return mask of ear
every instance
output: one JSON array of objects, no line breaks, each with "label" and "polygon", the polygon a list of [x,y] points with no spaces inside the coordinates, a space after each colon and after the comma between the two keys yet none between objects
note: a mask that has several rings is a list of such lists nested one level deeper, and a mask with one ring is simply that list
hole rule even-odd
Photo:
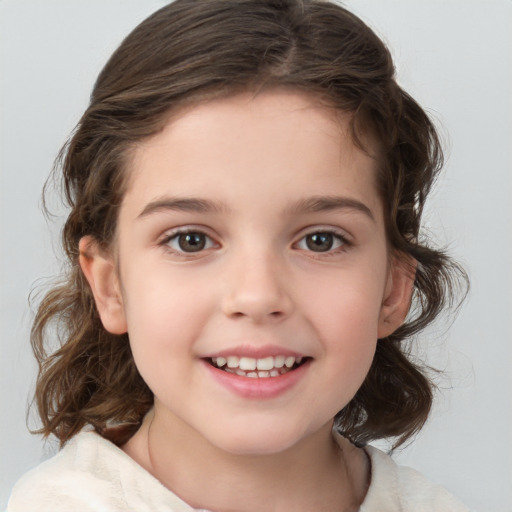
[{"label": "ear", "polygon": [[409,258],[405,261],[394,256],[389,271],[379,318],[378,331],[378,339],[384,338],[390,335],[399,327],[403,324],[409,310],[414,286],[415,275],[417,263],[415,259]]},{"label": "ear", "polygon": [[100,248],[97,242],[91,236],[86,236],[81,239],[79,243],[79,263],[92,291],[101,320],[106,330],[113,334],[122,334],[127,332],[127,327],[119,280],[113,257]]}]

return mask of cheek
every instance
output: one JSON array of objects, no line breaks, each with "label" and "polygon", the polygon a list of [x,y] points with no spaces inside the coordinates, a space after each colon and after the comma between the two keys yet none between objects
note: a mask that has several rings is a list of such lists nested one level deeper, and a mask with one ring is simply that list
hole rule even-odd
[{"label": "cheek", "polygon": [[307,298],[302,308],[311,319],[315,323],[334,336],[337,334],[342,337],[355,339],[376,338],[379,318],[383,297],[384,280],[382,276],[350,271],[344,272],[335,272],[314,281],[306,283],[299,296]]},{"label": "cheek", "polygon": [[164,263],[156,261],[143,262],[145,270],[131,269],[123,276],[124,290],[123,294],[129,329],[129,334],[146,328],[148,333],[158,331],[165,337],[171,337],[192,327],[203,310],[209,305],[205,299],[212,297],[212,290],[208,280],[189,272],[182,271]]},{"label": "cheek", "polygon": [[309,293],[309,300],[307,306],[309,324],[316,333],[334,381],[342,383],[349,395],[355,393],[367,374],[374,356],[378,337],[378,322],[382,299],[382,277],[357,275],[357,273],[337,277],[335,285],[332,278],[324,283],[318,281],[315,293]]},{"label": "cheek", "polygon": [[135,362],[142,376],[151,387],[150,381],[153,373],[167,376],[171,372],[177,372],[184,368],[193,354],[194,344],[200,334],[200,329],[210,305],[198,300],[198,296],[206,294],[191,282],[185,283],[169,277],[165,273],[155,271],[129,277],[125,279],[125,307],[129,338]]},{"label": "cheek", "polygon": [[179,400],[180,395],[178,383],[187,386],[191,386],[189,367],[192,353],[193,341],[197,335],[192,318],[187,318],[187,306],[185,301],[171,300],[163,300],[158,295],[148,294],[145,301],[141,296],[129,303],[127,319],[129,340],[135,364],[142,378],[156,397],[166,402]]},{"label": "cheek", "polygon": [[377,332],[378,326],[378,307],[374,301],[368,301],[368,296],[353,293],[347,301],[339,301],[338,306],[332,313],[323,317],[323,332],[321,333],[323,345],[327,359],[326,363],[327,367],[326,373],[330,375],[329,389],[333,391],[333,409],[335,415],[351,400],[360,388],[366,377],[373,361],[378,340]]}]

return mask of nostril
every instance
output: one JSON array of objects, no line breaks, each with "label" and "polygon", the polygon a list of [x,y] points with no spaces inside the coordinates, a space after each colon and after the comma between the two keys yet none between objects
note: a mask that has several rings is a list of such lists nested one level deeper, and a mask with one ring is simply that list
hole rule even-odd
[{"label": "nostril", "polygon": [[222,310],[225,315],[235,320],[239,320],[243,318],[249,318],[255,321],[259,322],[267,320],[276,321],[280,321],[286,318],[292,308],[290,299],[285,295],[272,294],[268,291],[262,290],[243,290],[228,292],[222,302]]},{"label": "nostril", "polygon": [[[283,317],[285,316],[284,312],[280,311],[273,311],[268,313],[268,315],[263,314],[261,315],[256,315],[262,318],[266,316],[272,318],[278,319]],[[246,313],[238,311],[236,311],[230,314],[232,318],[237,318],[248,317],[257,316],[254,314]]]}]

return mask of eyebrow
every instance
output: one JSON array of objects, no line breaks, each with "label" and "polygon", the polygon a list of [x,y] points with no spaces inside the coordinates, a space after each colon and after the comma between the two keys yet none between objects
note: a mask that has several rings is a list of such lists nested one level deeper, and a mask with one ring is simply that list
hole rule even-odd
[{"label": "eyebrow", "polygon": [[218,213],[227,209],[221,204],[209,200],[196,198],[162,198],[148,203],[138,217],[141,218],[158,212],[170,210],[175,211],[205,213]]},{"label": "eyebrow", "polygon": [[[360,201],[352,198],[333,196],[313,196],[296,202],[286,209],[286,212],[293,215],[299,214],[340,210],[352,210],[362,213],[375,222],[375,218],[370,208]],[[224,204],[205,199],[197,198],[179,198],[166,197],[149,202],[138,216],[139,219],[155,213],[169,210],[174,211],[202,213],[217,213],[229,211]]]},{"label": "eyebrow", "polygon": [[362,213],[375,222],[375,218],[370,208],[361,201],[351,198],[336,196],[314,196],[299,201],[293,204],[289,210],[290,213],[295,214],[315,212],[322,212],[340,210],[353,210]]}]

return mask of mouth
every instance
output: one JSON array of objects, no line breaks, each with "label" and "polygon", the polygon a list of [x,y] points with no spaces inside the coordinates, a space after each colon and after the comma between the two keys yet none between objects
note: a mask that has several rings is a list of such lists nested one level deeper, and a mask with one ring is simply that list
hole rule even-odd
[{"label": "mouth", "polygon": [[234,356],[207,358],[208,363],[214,367],[220,370],[243,377],[264,379],[279,377],[295,370],[312,358],[306,357],[297,357],[280,355],[276,356],[270,356],[263,358],[240,357]]}]

